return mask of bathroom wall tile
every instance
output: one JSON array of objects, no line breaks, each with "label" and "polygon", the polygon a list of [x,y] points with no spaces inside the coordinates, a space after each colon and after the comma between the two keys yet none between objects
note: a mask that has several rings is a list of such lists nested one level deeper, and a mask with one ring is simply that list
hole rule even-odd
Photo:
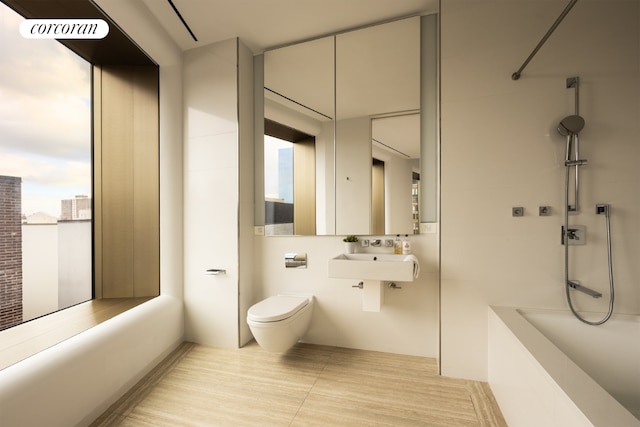
[{"label": "bathroom wall tile", "polygon": [[[612,7],[595,2],[575,8],[529,65],[518,82],[510,77],[540,37],[540,30],[556,19],[562,8],[533,1],[510,3],[490,1],[442,3],[442,142],[441,228],[442,296],[442,367],[450,375],[479,374],[475,379],[485,379],[482,358],[467,361],[475,368],[463,365],[458,354],[469,339],[484,348],[477,336],[484,333],[482,307],[499,302],[517,306],[566,307],[563,291],[563,248],[559,243],[560,227],[563,222],[565,140],[556,132],[560,119],[575,112],[575,91],[566,87],[566,77],[580,75],[580,112],[587,122],[580,136],[581,156],[590,162],[581,169],[581,214],[570,217],[571,222],[588,226],[588,244],[573,251],[572,273],[594,286],[607,289],[607,266],[603,217],[594,215],[595,203],[610,203],[619,214],[611,216],[617,273],[626,280],[616,280],[618,291],[628,296],[615,309],[630,312],[640,312],[640,292],[632,284],[640,274],[638,263],[640,212],[639,193],[633,189],[640,178],[640,170],[633,165],[638,157],[639,114],[638,35],[638,4],[621,2]],[[583,309],[602,311],[607,301],[580,300]],[[552,205],[552,216],[539,218],[536,211],[539,205]],[[525,217],[510,217],[512,206],[525,206]]]},{"label": "bathroom wall tile", "polygon": [[187,215],[203,216],[203,214],[207,217],[215,220],[218,215],[227,215],[221,211],[219,204],[238,204],[238,196],[237,181],[237,167],[228,167],[205,171],[188,172],[186,179],[188,185],[185,191],[185,201],[198,208],[199,212],[186,212]]},{"label": "bathroom wall tile", "polygon": [[185,156],[185,171],[209,170],[223,168],[227,168],[238,165],[238,132],[233,132],[188,138]]},{"label": "bathroom wall tile", "polygon": [[[184,163],[184,263],[185,335],[187,340],[209,345],[228,347],[238,347],[238,296],[239,282],[238,259],[238,218],[239,200],[238,173],[237,40],[233,39],[185,52],[184,77],[185,138]],[[206,269],[224,269],[227,273],[218,275],[205,275]]]},{"label": "bathroom wall tile", "polygon": [[237,131],[237,88],[236,39],[226,41],[187,51],[184,58],[184,105],[186,114],[185,121],[185,130],[188,136],[192,137]]},{"label": "bathroom wall tile", "polygon": [[160,271],[162,286],[161,291],[162,295],[171,295],[180,299],[183,292],[183,234],[182,226],[183,220],[183,163],[182,92],[182,64],[178,65],[168,65],[161,68],[160,75],[160,90],[163,95],[160,98],[160,225],[160,244],[161,252]]},{"label": "bathroom wall tile", "polygon": [[254,199],[254,157],[255,153],[254,116],[254,83],[253,85],[254,74],[253,53],[239,39],[239,66],[238,70],[239,86],[239,108],[238,139],[239,143],[238,152],[240,171],[239,175],[240,195],[241,201],[247,203],[253,203]]},{"label": "bathroom wall tile", "polygon": [[[185,339],[191,342],[196,342],[206,345],[233,348],[238,346],[238,331],[237,314],[238,310],[237,303],[237,283],[232,270],[228,269],[227,274],[219,276],[205,276],[203,269],[201,275],[190,281],[189,286],[185,288],[185,320],[186,324]],[[234,322],[222,323],[220,318],[234,319]],[[219,264],[208,263],[216,268]]]},{"label": "bathroom wall tile", "polygon": [[[443,301],[456,300],[456,307],[449,307],[441,312],[441,369],[443,375],[466,378],[476,378],[485,374],[487,357],[487,302],[478,281],[447,280],[443,278],[441,282],[441,297]],[[472,335],[468,332],[473,329]],[[471,353],[469,349],[475,349]]]}]

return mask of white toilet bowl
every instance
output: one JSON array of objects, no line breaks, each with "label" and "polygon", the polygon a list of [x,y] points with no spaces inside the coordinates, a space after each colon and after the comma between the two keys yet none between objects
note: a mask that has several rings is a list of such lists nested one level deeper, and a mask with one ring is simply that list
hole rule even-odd
[{"label": "white toilet bowl", "polygon": [[314,300],[314,296],[294,295],[278,295],[266,299],[250,307],[247,314],[247,322],[254,337],[260,346],[270,352],[285,352],[306,334],[310,324]]}]

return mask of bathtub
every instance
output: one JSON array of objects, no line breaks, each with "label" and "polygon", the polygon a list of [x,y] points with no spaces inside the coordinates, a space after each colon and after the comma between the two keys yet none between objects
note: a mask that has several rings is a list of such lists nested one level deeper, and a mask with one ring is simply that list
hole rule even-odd
[{"label": "bathtub", "polygon": [[530,426],[553,426],[640,427],[640,316],[615,315],[603,326],[589,326],[575,319],[570,312],[547,310],[519,309],[508,307],[490,307],[488,323],[488,380],[509,427]]}]

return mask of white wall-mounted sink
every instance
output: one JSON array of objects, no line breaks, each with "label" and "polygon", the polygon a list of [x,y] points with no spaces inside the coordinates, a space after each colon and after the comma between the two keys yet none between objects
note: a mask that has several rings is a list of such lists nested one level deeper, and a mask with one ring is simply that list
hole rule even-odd
[{"label": "white wall-mounted sink", "polygon": [[332,278],[336,278],[385,281],[396,281],[409,282],[414,280],[414,263],[408,255],[386,254],[380,254],[369,253],[365,254],[340,254],[328,260],[328,276]]}]

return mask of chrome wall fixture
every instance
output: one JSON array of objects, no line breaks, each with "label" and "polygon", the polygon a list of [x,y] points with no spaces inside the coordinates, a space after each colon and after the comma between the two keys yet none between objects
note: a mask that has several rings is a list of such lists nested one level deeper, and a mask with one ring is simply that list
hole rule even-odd
[{"label": "chrome wall fixture", "polygon": [[307,253],[285,253],[285,268],[290,268],[307,269]]},{"label": "chrome wall fixture", "polygon": [[520,78],[521,74],[524,69],[551,35],[566,16],[573,7],[578,0],[571,0],[570,2],[540,41],[518,70],[512,74],[512,79],[517,80]]},{"label": "chrome wall fixture", "polygon": [[[603,204],[596,205],[596,214],[605,215],[607,235],[608,261],[610,296],[607,314],[600,321],[588,321],[576,311],[571,298],[571,290],[575,290],[595,298],[601,298],[602,294],[581,284],[577,280],[569,280],[569,246],[577,244],[584,244],[585,230],[583,226],[569,226],[569,213],[580,213],[579,201],[579,168],[587,164],[587,160],[579,158],[579,134],[585,126],[585,121],[579,114],[579,77],[571,77],[566,80],[566,88],[575,88],[575,114],[563,118],[558,126],[558,133],[566,138],[565,175],[565,197],[564,224],[562,228],[562,240],[564,247],[564,280],[566,299],[571,311],[578,320],[590,325],[600,325],[608,321],[613,312],[614,302],[614,287],[611,243],[610,210],[609,205]],[[571,168],[575,168],[574,186],[574,204],[570,204]]]},{"label": "chrome wall fixture", "polygon": [[579,115],[579,76],[567,78],[566,85],[567,89],[573,88],[575,93],[575,114],[565,117],[558,126],[558,133],[566,138],[566,149],[565,166],[568,168],[572,167],[575,169],[574,190],[574,203],[567,206],[570,212],[579,212],[579,174],[580,166],[587,165],[587,160],[580,159],[579,148],[579,132],[584,128],[585,122],[583,118]]}]

